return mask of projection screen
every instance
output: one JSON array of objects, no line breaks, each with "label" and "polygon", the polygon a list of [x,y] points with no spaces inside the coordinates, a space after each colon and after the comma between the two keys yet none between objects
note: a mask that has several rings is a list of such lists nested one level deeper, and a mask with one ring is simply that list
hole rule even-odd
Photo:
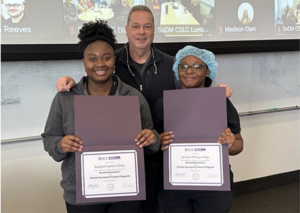
[{"label": "projection screen", "polygon": [[224,41],[263,40],[281,40],[298,39],[300,30],[300,4],[299,0],[207,0],[177,0],[173,1],[161,0],[1,0],[1,26],[2,44],[75,44],[78,42],[77,35],[79,30],[84,23],[98,19],[106,20],[110,26],[114,29],[117,36],[118,43],[123,43],[127,42],[126,32],[127,16],[131,8],[136,5],[147,5],[153,12],[155,19],[155,38],[154,42],[158,43]]}]

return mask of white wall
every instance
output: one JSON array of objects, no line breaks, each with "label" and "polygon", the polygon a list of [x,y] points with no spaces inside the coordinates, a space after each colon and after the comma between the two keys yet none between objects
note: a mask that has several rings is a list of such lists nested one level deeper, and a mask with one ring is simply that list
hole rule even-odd
[{"label": "white wall", "polygon": [[[61,179],[60,164],[56,162],[44,151],[41,139],[40,140],[30,141],[11,143],[5,143],[1,145],[2,152],[1,177],[1,198],[2,212],[11,213],[16,213],[18,212],[27,213],[65,212],[64,202],[62,196],[62,190],[59,183]],[[234,175],[235,182],[253,179],[292,171],[299,170],[299,124],[300,110],[294,110],[292,111],[279,112],[241,117],[242,133],[244,140],[244,151],[240,154],[236,156],[230,157],[230,161]],[[234,94],[240,90],[234,86]],[[233,61],[237,58],[232,55],[231,60]],[[222,55],[217,57],[222,60]],[[234,67],[237,70],[242,68]]]},{"label": "white wall", "polygon": [[2,152],[1,175],[1,212],[10,213],[56,213],[65,212],[64,202],[62,198],[62,190],[59,184],[61,179],[60,163],[55,162],[43,149],[43,144],[41,140],[37,140],[35,141],[30,141],[14,143],[5,143],[1,145]]},{"label": "white wall", "polygon": [[243,152],[236,156],[230,156],[230,161],[234,175],[234,181],[236,182],[283,173],[296,170],[299,170],[299,137],[300,129],[299,124],[300,110],[294,110],[292,111],[276,112],[272,113],[240,117],[241,121],[242,132],[241,133],[244,140],[244,148]]}]

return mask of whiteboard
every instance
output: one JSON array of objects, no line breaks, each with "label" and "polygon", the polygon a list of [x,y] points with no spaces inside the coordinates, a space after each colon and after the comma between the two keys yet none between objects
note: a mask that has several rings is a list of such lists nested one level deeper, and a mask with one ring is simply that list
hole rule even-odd
[{"label": "whiteboard", "polygon": [[52,101],[57,91],[55,87],[55,84],[59,77],[66,75],[72,76],[77,81],[84,75],[85,71],[81,60],[72,61],[48,61],[8,62],[2,62],[1,73],[1,140],[25,137],[38,136],[43,132]]},{"label": "whiteboard", "polygon": [[239,112],[250,112],[258,110],[265,110],[275,108],[298,106],[300,105],[299,94],[300,85],[299,80],[299,52],[276,52],[272,53],[263,53],[241,54],[217,55],[216,59],[219,64],[218,71],[218,75],[215,80],[214,84],[223,83],[229,85],[233,90],[233,95],[230,99]]},{"label": "whiteboard", "polygon": [[[77,82],[84,74],[84,68],[81,60],[68,60],[64,61],[38,61],[16,62],[2,62],[1,83],[1,140],[37,136],[43,132],[52,101],[56,93],[55,84],[58,78],[64,75],[72,76]],[[219,62],[218,75],[213,84],[223,83],[229,85],[233,90],[233,95],[230,99],[239,112],[245,112],[300,105],[299,96],[299,52],[282,52],[278,53],[262,53],[240,54],[217,55],[215,59]]]}]

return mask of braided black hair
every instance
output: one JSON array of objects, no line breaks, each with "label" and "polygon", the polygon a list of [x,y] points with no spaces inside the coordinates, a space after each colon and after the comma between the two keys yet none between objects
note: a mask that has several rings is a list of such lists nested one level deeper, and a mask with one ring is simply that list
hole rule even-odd
[{"label": "braided black hair", "polygon": [[83,54],[84,49],[88,46],[87,45],[97,40],[102,40],[108,43],[115,51],[115,45],[117,41],[115,37],[114,30],[110,27],[108,26],[107,21],[101,20],[97,20],[93,22],[84,23],[82,28],[81,28],[79,32],[78,37],[80,41],[78,42],[79,48],[79,49]]}]

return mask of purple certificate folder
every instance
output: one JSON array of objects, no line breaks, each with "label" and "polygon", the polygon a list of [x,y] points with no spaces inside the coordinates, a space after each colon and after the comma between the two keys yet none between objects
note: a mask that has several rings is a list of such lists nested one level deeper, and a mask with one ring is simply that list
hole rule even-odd
[{"label": "purple certificate folder", "polygon": [[145,185],[144,158],[143,149],[141,149],[135,144],[134,139],[141,130],[141,123],[139,103],[137,96],[91,96],[79,95],[74,97],[74,112],[75,134],[83,140],[83,151],[75,153],[76,181],[76,197],[77,203],[87,203],[110,202],[138,200],[145,200]]},{"label": "purple certificate folder", "polygon": [[[230,179],[228,145],[220,145],[216,142],[222,133],[227,127],[227,117],[225,88],[206,88],[184,89],[164,91],[164,131],[173,131],[175,137],[168,150],[164,151],[164,189],[169,190],[211,190],[230,191]],[[203,161],[205,151],[211,150],[210,157],[220,158],[213,167],[203,166],[208,162]],[[211,174],[206,172],[207,168],[214,168],[218,174]],[[214,179],[219,177],[220,181],[214,182],[208,182],[206,178]],[[171,157],[174,161],[170,162]],[[201,176],[203,178],[200,182]]]}]

